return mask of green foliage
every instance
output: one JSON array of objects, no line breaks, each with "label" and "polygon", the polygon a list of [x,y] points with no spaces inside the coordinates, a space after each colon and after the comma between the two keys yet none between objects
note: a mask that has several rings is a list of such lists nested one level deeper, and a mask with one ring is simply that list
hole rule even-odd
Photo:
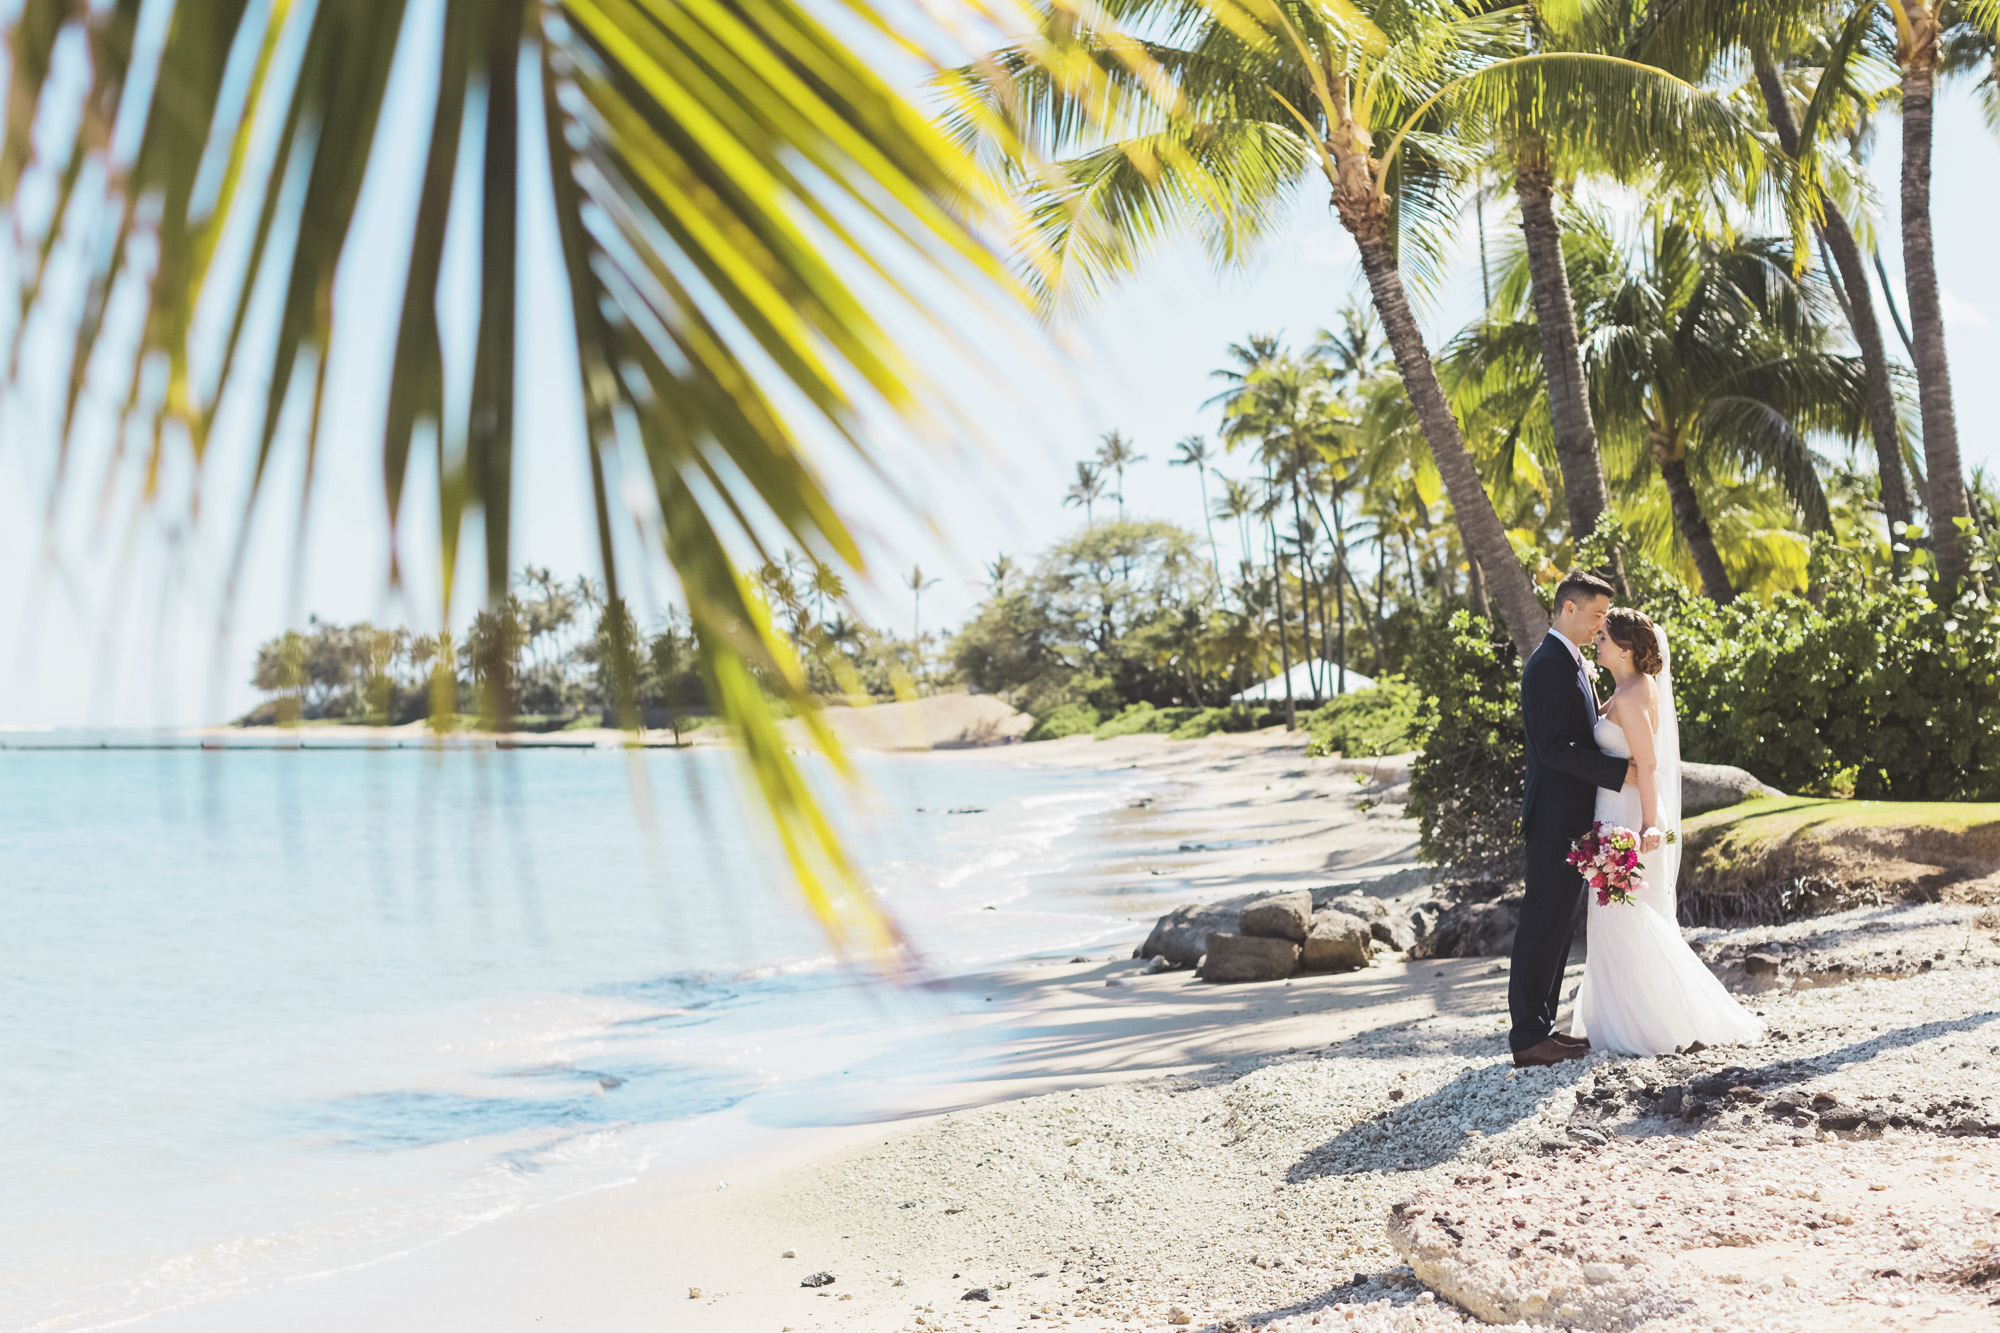
[{"label": "green foliage", "polygon": [[1087,704],[1101,713],[1116,713],[1130,702],[1147,702],[1159,707],[1198,707],[1246,686],[1266,669],[1268,656],[1245,618],[1217,609],[1210,565],[1202,558],[1192,534],[1169,523],[1132,519],[1097,524],[1049,549],[1030,573],[998,579],[972,618],[951,641],[951,663],[965,686],[1001,696],[1039,717],[1067,704]]},{"label": "green foliage", "polygon": [[1194,739],[1217,733],[1242,733],[1281,723],[1283,719],[1281,712],[1242,704],[1232,704],[1227,706],[1194,710],[1191,715],[1171,732],[1173,739]]},{"label": "green foliage", "polygon": [[1410,683],[1421,699],[1416,728],[1422,746],[1411,772],[1409,813],[1419,820],[1422,855],[1429,862],[1460,867],[1514,867],[1521,856],[1519,820],[1525,777],[1524,737],[1519,702],[1520,662],[1506,635],[1484,619],[1459,610],[1445,624],[1432,627],[1421,650],[1412,658]]},{"label": "green foliage", "polygon": [[1183,707],[1157,708],[1149,703],[1141,702],[1127,707],[1116,716],[1101,723],[1095,730],[1095,737],[1100,740],[1141,733],[1172,734],[1180,727],[1191,720],[1199,710]]},{"label": "green foliage", "polygon": [[1099,712],[1088,705],[1073,703],[1060,706],[1041,718],[1025,737],[1028,742],[1058,739],[1074,735],[1088,734],[1095,731],[1101,720]]},{"label": "green foliage", "polygon": [[311,618],[305,631],[290,631],[258,646],[251,682],[270,697],[246,721],[287,725],[308,721],[340,721],[397,724],[425,714],[426,668],[439,649],[435,640],[400,629],[380,630],[366,622],[343,626]]},{"label": "green foliage", "polygon": [[1406,753],[1416,748],[1422,699],[1416,687],[1400,679],[1389,679],[1374,687],[1336,698],[1302,718],[1301,725],[1309,736],[1308,753],[1311,757],[1338,754],[1349,757],[1369,757]]},{"label": "green foliage", "polygon": [[[1789,792],[1895,800],[1988,800],[2000,798],[2000,607],[1978,586],[1968,586],[1949,607],[1937,605],[1923,564],[1915,577],[1882,586],[1869,582],[1857,556],[1822,537],[1814,545],[1812,580],[1819,602],[1793,598],[1718,607],[1649,570],[1637,603],[1668,631],[1684,753],[1695,761],[1736,765]],[[1969,538],[1975,566],[1987,563],[1984,545],[1974,533]]]}]

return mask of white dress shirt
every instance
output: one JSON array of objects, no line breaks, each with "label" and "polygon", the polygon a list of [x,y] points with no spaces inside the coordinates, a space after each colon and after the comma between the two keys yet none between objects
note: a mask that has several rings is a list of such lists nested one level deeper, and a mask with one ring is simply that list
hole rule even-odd
[{"label": "white dress shirt", "polygon": [[1552,627],[1547,634],[1564,648],[1576,663],[1578,684],[1585,697],[1590,715],[1594,720],[1598,712],[1599,702],[1590,683],[1580,647]]}]

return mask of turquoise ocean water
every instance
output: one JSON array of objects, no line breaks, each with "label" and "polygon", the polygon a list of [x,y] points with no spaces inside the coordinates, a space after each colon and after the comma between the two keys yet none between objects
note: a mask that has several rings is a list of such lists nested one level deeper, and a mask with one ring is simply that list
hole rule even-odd
[{"label": "turquoise ocean water", "polygon": [[[698,1118],[726,1110],[768,1125],[810,1122],[827,1104],[819,1091],[864,1056],[925,1060],[951,993],[885,989],[840,966],[794,902],[721,752],[576,752],[75,750],[0,748],[0,977],[0,1330],[77,1330],[383,1258],[490,1219],[666,1166]],[[1128,939],[1131,925],[1062,871],[1091,857],[1088,823],[1141,791],[1139,776],[886,756],[865,764],[875,797],[851,825],[855,849],[936,975],[1107,946]]]}]

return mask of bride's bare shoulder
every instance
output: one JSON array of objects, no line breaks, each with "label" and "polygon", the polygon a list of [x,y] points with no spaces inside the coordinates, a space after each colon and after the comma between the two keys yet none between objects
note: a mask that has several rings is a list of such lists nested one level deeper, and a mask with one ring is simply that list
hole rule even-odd
[{"label": "bride's bare shoulder", "polygon": [[1641,673],[1635,675],[1613,692],[1608,704],[1608,714],[1630,730],[1630,723],[1643,721],[1649,731],[1653,729],[1658,717],[1658,687],[1653,677]]}]

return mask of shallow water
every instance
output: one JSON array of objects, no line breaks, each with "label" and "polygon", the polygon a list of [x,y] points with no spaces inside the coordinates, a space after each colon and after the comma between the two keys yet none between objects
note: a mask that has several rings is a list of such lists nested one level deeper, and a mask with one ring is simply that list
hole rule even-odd
[{"label": "shallow water", "polygon": [[[826,1117],[824,1083],[854,1069],[924,1061],[949,1029],[949,993],[887,989],[836,965],[743,811],[727,755],[719,752],[89,752],[0,750],[0,930],[9,943],[0,1024],[0,1242],[0,1328],[69,1330],[377,1259],[488,1219],[675,1163],[674,1149],[693,1117],[735,1106],[772,1125]],[[876,797],[850,828],[867,872],[936,973],[1102,945],[1130,932],[1122,917],[1054,872],[1088,854],[1083,821],[1126,803],[1140,777],[883,757],[865,765]]]}]

